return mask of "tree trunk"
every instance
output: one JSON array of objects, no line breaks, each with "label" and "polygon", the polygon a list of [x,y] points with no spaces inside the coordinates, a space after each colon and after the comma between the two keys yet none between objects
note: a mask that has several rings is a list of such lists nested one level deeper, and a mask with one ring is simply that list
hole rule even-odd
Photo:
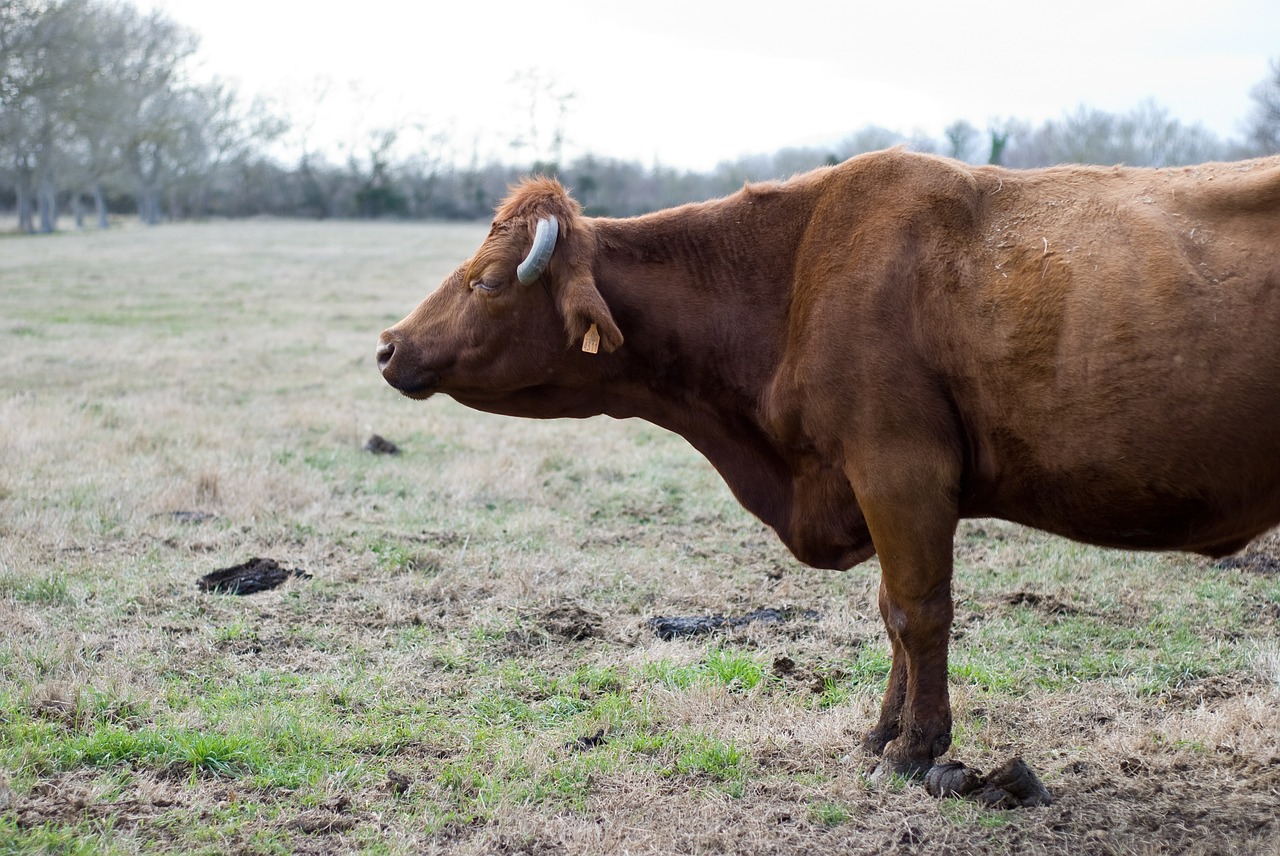
[{"label": "tree trunk", "polygon": [[37,205],[40,223],[40,232],[46,234],[51,233],[55,230],[57,217],[56,202],[56,192],[51,176],[43,175],[40,182],[37,197]]},{"label": "tree trunk", "polygon": [[93,194],[98,227],[100,229],[107,229],[109,224],[107,208],[105,200],[105,196],[100,182],[93,183]]},{"label": "tree trunk", "polygon": [[34,232],[33,219],[33,209],[28,189],[20,179],[16,188],[16,200],[18,227],[19,232],[30,234]]},{"label": "tree trunk", "polygon": [[160,221],[161,215],[161,209],[158,190],[150,187],[144,187],[139,191],[138,198],[139,217],[142,223],[149,226],[157,225]]},{"label": "tree trunk", "polygon": [[34,208],[32,196],[31,174],[29,166],[20,158],[16,166],[16,176],[15,189],[19,231],[30,234],[34,232]]},{"label": "tree trunk", "polygon": [[158,224],[160,216],[159,190],[157,186],[158,167],[152,160],[149,169],[145,167],[142,152],[135,149],[130,155],[132,170],[137,183],[136,198],[139,218],[142,223],[149,226]]},{"label": "tree trunk", "polygon": [[74,217],[75,227],[77,231],[83,231],[85,227],[84,224],[84,209],[82,195],[78,192],[74,192],[71,197],[71,204]]}]

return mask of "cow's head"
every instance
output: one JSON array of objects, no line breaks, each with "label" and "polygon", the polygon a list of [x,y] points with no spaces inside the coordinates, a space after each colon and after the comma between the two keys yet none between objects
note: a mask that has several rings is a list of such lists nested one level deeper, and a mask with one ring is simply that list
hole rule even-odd
[{"label": "cow's head", "polygon": [[406,395],[420,400],[441,391],[468,405],[502,411],[506,401],[527,399],[540,388],[572,387],[591,372],[591,355],[582,353],[584,337],[599,335],[599,350],[612,353],[624,340],[592,276],[595,242],[591,224],[557,181],[535,178],[518,186],[498,209],[488,236],[479,249],[403,320],[381,334],[376,361],[386,381]]}]

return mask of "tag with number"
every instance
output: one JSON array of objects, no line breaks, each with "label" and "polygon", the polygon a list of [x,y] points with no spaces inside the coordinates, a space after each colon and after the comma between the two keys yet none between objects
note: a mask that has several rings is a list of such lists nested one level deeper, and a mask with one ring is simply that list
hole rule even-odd
[{"label": "tag with number", "polygon": [[600,336],[596,325],[594,322],[585,334],[582,346],[583,352],[594,354],[598,353],[600,341]]}]

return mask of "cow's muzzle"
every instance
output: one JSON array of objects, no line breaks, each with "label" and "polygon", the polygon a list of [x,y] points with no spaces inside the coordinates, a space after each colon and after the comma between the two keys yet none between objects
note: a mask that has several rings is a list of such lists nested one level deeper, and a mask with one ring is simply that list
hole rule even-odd
[{"label": "cow's muzzle", "polygon": [[426,398],[436,391],[440,378],[437,372],[425,369],[410,358],[392,330],[387,330],[381,334],[376,352],[377,365],[385,380],[391,385],[407,396],[415,398]]}]

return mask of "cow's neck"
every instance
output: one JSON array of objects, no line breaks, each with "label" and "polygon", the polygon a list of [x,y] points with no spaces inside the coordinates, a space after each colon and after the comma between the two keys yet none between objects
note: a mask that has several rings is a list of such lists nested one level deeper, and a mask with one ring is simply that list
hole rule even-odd
[{"label": "cow's neck", "polygon": [[792,291],[793,263],[806,219],[787,194],[753,191],[729,199],[636,219],[596,221],[597,248],[596,281],[626,339],[613,357],[604,410],[612,416],[643,418],[682,435],[711,461],[743,504],[783,534],[789,525],[792,481],[789,462],[763,426],[761,411],[768,386],[781,357]]},{"label": "cow's neck", "polygon": [[684,410],[707,408],[720,412],[755,411],[780,359],[792,294],[793,264],[805,221],[788,193],[754,191],[718,201],[634,219],[596,221],[597,243],[596,280],[625,337],[619,368],[625,380]]}]

